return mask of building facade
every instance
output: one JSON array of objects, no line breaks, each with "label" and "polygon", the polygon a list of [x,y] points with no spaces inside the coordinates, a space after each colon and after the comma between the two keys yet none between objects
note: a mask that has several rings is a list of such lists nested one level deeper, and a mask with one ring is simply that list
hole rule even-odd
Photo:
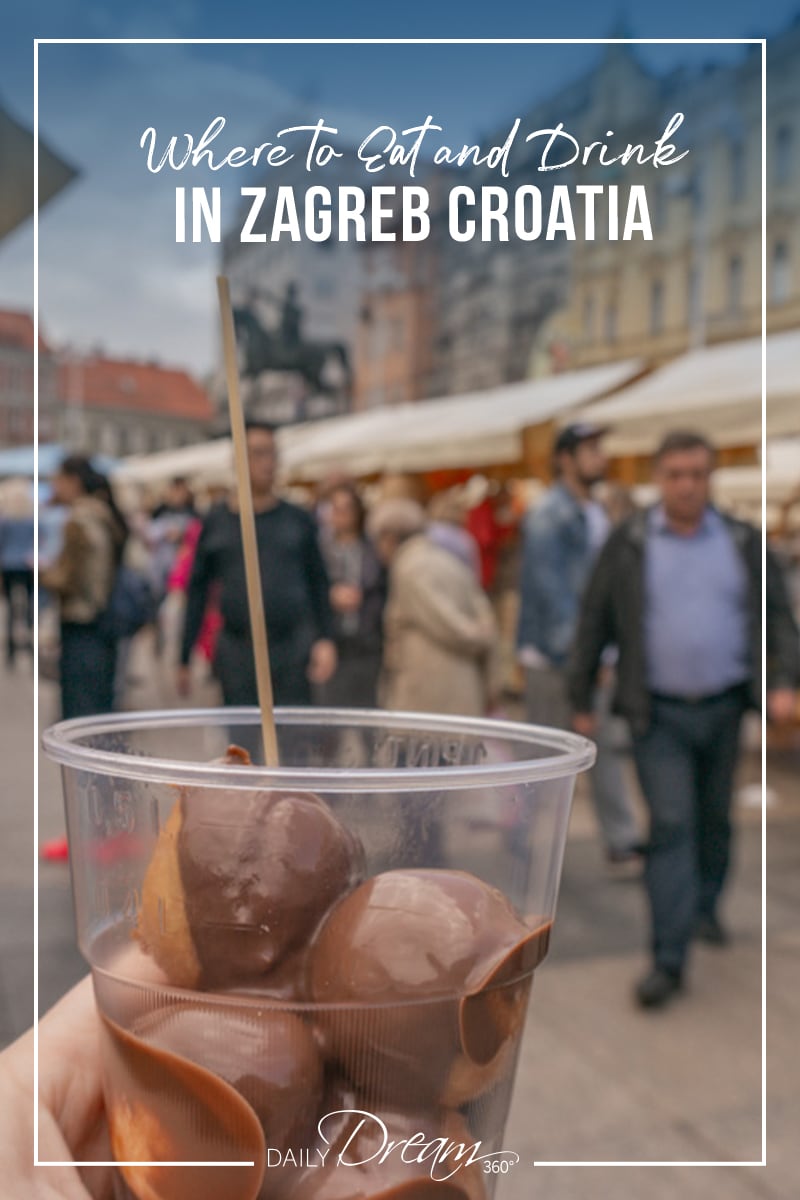
[{"label": "building facade", "polygon": [[[0,446],[30,445],[34,439],[34,328],[31,313],[3,309],[0,313]],[[54,441],[58,420],[57,368],[55,358],[41,330],[39,336],[39,435],[42,442]]]},{"label": "building facade", "polygon": [[180,447],[208,437],[214,414],[214,406],[206,390],[184,371],[151,363],[114,359],[99,355],[83,356],[65,354],[60,357],[58,372],[59,398],[53,440],[61,442],[71,450],[89,454],[98,453],[112,457],[141,454]]},{"label": "building facade", "polygon": [[[542,146],[514,147],[506,189],[529,183],[539,187],[546,210],[552,185],[616,185],[621,205],[633,184],[645,186],[654,238],[609,239],[608,190],[595,202],[596,239],[575,239],[454,242],[449,236],[443,202],[434,211],[431,234],[423,243],[366,246],[355,392],[359,407],[479,390],[541,374],[627,358],[656,365],[700,345],[755,335],[761,330],[761,45],[743,46],[734,61],[657,73],[643,64],[634,45],[616,43],[603,47],[593,68],[522,115],[523,129],[550,129],[562,122],[582,146],[607,136],[612,153],[640,143],[648,150],[677,112],[684,121],[671,139],[686,159],[670,167],[591,163],[544,174],[538,169]],[[767,45],[767,184],[766,305],[769,330],[800,326],[800,18]],[[441,198],[455,181],[477,188],[499,180],[484,166],[433,179]],[[508,125],[493,140],[499,144],[508,133]],[[617,30],[613,36],[630,37],[629,30]]]},{"label": "building facade", "polygon": [[[646,166],[624,168],[629,181],[647,186],[654,240],[575,242],[569,303],[556,322],[557,333],[568,343],[570,364],[579,366],[628,357],[641,357],[654,365],[704,344],[758,335],[761,330],[762,203],[761,46],[753,45],[737,63],[647,80],[643,69],[641,124],[660,129],[676,110],[685,113],[684,127],[676,141],[692,148],[684,163],[657,173]],[[800,325],[800,80],[800,24],[796,23],[767,45],[766,248],[766,294],[767,328],[774,331]],[[636,62],[629,48],[622,48],[631,63]]]}]

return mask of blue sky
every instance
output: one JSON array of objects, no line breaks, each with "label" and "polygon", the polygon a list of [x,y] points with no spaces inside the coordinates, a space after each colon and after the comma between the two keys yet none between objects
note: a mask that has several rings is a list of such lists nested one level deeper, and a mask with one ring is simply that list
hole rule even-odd
[{"label": "blue sky", "polygon": [[[494,129],[590,66],[600,52],[599,46],[504,47],[368,46],[58,46],[40,49],[40,118],[42,135],[81,170],[81,177],[41,215],[41,314],[51,339],[87,348],[101,343],[109,352],[159,358],[206,370],[216,357],[213,284],[215,257],[212,247],[175,246],[171,227],[176,178],[147,176],[138,142],[142,129],[151,124],[168,133],[200,132],[214,115],[225,114],[236,143],[257,142],[298,113],[324,116],[347,134],[385,122],[401,127],[432,113],[456,142]],[[5,35],[0,48],[0,98],[16,115],[29,120],[32,107],[32,37],[113,37],[604,37],[619,30],[622,10],[616,0],[568,6],[437,4],[399,10],[360,3],[346,7],[305,3],[301,22],[290,7],[268,12],[234,0],[224,7],[208,0],[181,0],[168,6],[151,0],[120,12],[96,0],[80,5],[48,0],[23,17],[5,17]],[[626,21],[630,37],[767,37],[783,28],[800,8],[800,0],[753,3],[677,0],[667,8],[640,9]],[[0,246],[0,305],[30,305],[32,232],[25,226]],[[639,46],[637,54],[654,69],[741,55],[741,47]]]}]

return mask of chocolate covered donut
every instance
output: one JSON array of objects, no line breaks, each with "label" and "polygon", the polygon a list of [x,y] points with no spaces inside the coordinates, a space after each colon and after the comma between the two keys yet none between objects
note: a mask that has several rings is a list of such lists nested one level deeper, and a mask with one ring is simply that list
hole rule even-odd
[{"label": "chocolate covered donut", "polygon": [[187,1004],[159,1010],[138,1023],[136,1034],[151,1046],[196,1063],[231,1084],[250,1105],[262,1126],[267,1146],[279,1150],[306,1145],[314,1133],[316,1116],[323,1093],[322,1061],[309,1026],[293,1013],[255,1005],[229,1005],[215,1003],[202,1008]]},{"label": "chocolate covered donut", "polygon": [[520,920],[503,894],[472,875],[453,869],[392,870],[367,880],[338,903],[321,926],[310,951],[311,997],[322,1006],[318,1018],[325,1049],[369,1100],[403,1104],[463,1104],[491,1086],[508,1066],[508,1057],[522,1028],[532,972],[547,947],[548,924],[533,930]]},{"label": "chocolate covered donut", "polygon": [[[205,787],[182,788],[179,799],[161,833],[143,887],[138,934],[143,945],[175,985],[193,988],[221,987],[264,977],[293,952],[301,950],[330,906],[359,879],[360,847],[323,801],[312,794]],[[231,746],[223,764],[248,765],[247,753]]]}]

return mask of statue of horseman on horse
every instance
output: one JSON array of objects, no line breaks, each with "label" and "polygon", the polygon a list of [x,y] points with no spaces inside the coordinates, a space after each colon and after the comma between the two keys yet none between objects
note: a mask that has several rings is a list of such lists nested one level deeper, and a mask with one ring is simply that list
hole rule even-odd
[{"label": "statue of horseman on horse", "polygon": [[[282,299],[264,289],[252,290],[246,304],[234,307],[233,314],[242,372],[245,377],[255,378],[265,371],[296,372],[304,378],[313,393],[333,394],[342,390],[342,383],[331,382],[329,375],[332,363],[338,367],[337,374],[343,375],[345,389],[349,389],[351,378],[350,362],[346,345],[334,342],[304,341],[302,335],[303,312],[299,302],[296,283],[290,282]],[[254,310],[254,302],[258,299],[264,299],[280,308],[278,327],[270,330],[264,326]]]}]

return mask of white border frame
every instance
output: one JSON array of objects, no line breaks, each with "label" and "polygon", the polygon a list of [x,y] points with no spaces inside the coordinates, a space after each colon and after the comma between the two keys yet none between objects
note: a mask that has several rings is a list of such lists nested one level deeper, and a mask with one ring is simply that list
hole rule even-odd
[{"label": "white border frame", "polygon": [[[43,46],[610,46],[760,46],[762,50],[762,447],[762,579],[766,579],[766,535],[763,522],[766,509],[766,37],[300,37],[39,37],[34,39],[34,463],[35,493],[34,554],[38,564],[38,47]],[[762,1158],[748,1162],[736,1159],[719,1162],[679,1162],[675,1159],[625,1162],[535,1162],[530,1165],[536,1166],[766,1166],[766,806],[763,799],[766,789],[766,592],[762,585]],[[75,1166],[73,1162],[40,1162],[38,1155],[38,581],[36,577],[34,603],[34,1074],[34,1166]],[[144,1163],[90,1162],[81,1166],[250,1166],[254,1163]]]}]

